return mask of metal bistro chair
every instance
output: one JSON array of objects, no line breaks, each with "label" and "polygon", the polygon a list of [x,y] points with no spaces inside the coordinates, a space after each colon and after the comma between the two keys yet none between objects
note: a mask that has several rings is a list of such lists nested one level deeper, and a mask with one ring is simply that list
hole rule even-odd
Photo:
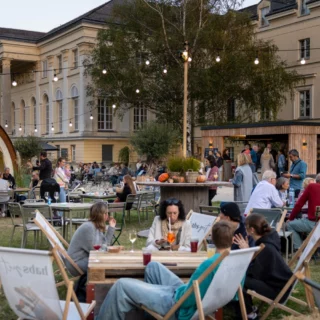
[{"label": "metal bistro chair", "polygon": [[[0,204],[4,205],[3,206],[3,213],[6,213],[7,207],[8,204],[12,197],[11,194],[12,196],[12,190],[0,190]],[[8,199],[9,200],[4,200],[6,199]],[[1,200],[2,198],[3,200]]]},{"label": "metal bistro chair", "polygon": [[143,212],[143,213],[146,212],[146,218],[148,221],[148,210],[151,209],[155,215],[155,209],[156,203],[155,198],[155,194],[156,193],[152,192],[141,193],[140,197],[139,206],[138,204],[137,212],[138,216],[139,224],[141,224],[140,217],[140,213]]},{"label": "metal bistro chair", "polygon": [[113,238],[112,245],[116,244],[117,242],[119,246],[120,245],[119,238],[122,232],[123,228],[123,227],[125,224],[125,214],[126,210],[125,209],[126,203],[124,202],[115,202],[113,203],[108,203],[108,209],[109,215],[119,212],[121,213],[121,221],[116,224],[115,228],[116,236],[114,233]]},{"label": "metal bistro chair", "polygon": [[[11,235],[10,244],[11,246],[14,234],[16,228],[19,227],[23,228],[23,232],[21,242],[21,248],[25,248],[27,241],[28,236],[28,232],[33,232],[34,234],[34,240],[35,248],[36,248],[38,236],[40,232],[40,228],[38,227],[33,223],[29,223],[31,216],[32,218],[34,214],[24,213],[23,209],[19,203],[13,202],[9,202],[8,205],[13,226],[13,230]],[[19,218],[22,220],[22,223],[16,223],[14,219]]]},{"label": "metal bistro chair", "polygon": [[[141,194],[129,194],[126,199],[126,210],[129,221],[130,223],[130,212],[132,209],[136,209],[137,210],[139,206],[140,198]],[[130,209],[127,209],[128,205],[132,204],[130,205],[132,205]]]}]

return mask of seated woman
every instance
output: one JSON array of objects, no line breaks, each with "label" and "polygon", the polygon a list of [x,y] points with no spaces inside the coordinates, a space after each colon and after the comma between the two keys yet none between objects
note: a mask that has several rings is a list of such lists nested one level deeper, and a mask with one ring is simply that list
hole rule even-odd
[{"label": "seated woman", "polygon": [[[284,260],[280,252],[280,239],[277,231],[272,230],[263,216],[258,214],[250,214],[246,220],[246,225],[247,233],[251,235],[255,241],[256,247],[263,243],[266,247],[260,252],[248,268],[244,285],[244,295],[248,319],[254,319],[258,318],[252,303],[252,297],[245,292],[249,289],[252,290],[270,299],[274,300],[286,284],[292,275],[292,272]],[[235,241],[241,249],[250,247],[247,242],[240,234]],[[287,295],[285,295],[281,301],[286,299]]]},{"label": "seated woman", "polygon": [[[132,177],[129,175],[125,175],[123,178],[124,185],[123,188],[116,188],[116,192],[117,198],[115,202],[126,202],[127,196],[130,194],[136,194],[136,189],[133,182]],[[126,210],[130,210],[132,206],[132,204],[127,204],[126,206]]]},{"label": "seated woman", "polygon": [[289,180],[289,179],[282,177],[281,177],[277,179],[276,185],[276,189],[278,190],[280,198],[281,198],[284,203],[287,203],[288,198]]},{"label": "seated woman", "polygon": [[[105,242],[110,245],[114,233],[114,229],[117,221],[113,218],[109,218],[108,213],[108,209],[107,204],[102,202],[98,202],[93,205],[90,210],[90,214],[89,221],[84,223],[77,229],[72,238],[68,250],[69,255],[80,268],[84,273],[87,273],[88,265],[88,260],[90,251],[95,249],[93,247],[98,241],[101,243]],[[73,276],[77,276],[78,274],[77,270],[65,259],[65,263],[69,271]],[[105,236],[104,234],[106,230],[106,223],[109,219],[109,226]]]},{"label": "seated woman", "polygon": [[[170,198],[166,200],[161,202],[159,210],[159,216],[155,216],[152,226],[149,231],[149,234],[146,245],[149,249],[156,250],[167,249],[183,251],[190,251],[190,243],[192,235],[192,231],[190,222],[186,220],[186,216],[185,211],[183,205],[181,201],[173,198]],[[169,229],[169,217],[171,225],[171,230],[175,235],[175,240],[170,247],[167,243],[167,236]]]}]

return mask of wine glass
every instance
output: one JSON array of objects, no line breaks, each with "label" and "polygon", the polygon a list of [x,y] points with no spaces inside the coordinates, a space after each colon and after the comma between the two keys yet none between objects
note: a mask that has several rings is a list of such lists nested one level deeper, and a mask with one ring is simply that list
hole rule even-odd
[{"label": "wine glass", "polygon": [[48,201],[49,197],[49,195],[50,197],[49,192],[45,192],[44,195],[45,198],[48,203]]},{"label": "wine glass", "polygon": [[59,196],[59,192],[54,192],[54,197],[56,201],[57,202],[58,202]]},{"label": "wine glass", "polygon": [[[171,245],[175,240],[175,234],[171,231],[169,231],[167,235],[167,240],[170,244]],[[170,247],[170,251],[172,251],[171,246]]]},{"label": "wine glass", "polygon": [[102,243],[102,238],[100,237],[100,233],[97,231],[95,235],[93,247],[96,251],[99,251],[101,247]]},{"label": "wine glass", "polygon": [[135,242],[137,237],[137,233],[136,230],[131,230],[129,233],[129,240],[132,244],[132,248],[130,252],[134,252],[134,242]]},{"label": "wine glass", "polygon": [[218,178],[218,174],[216,173],[214,173],[214,179],[217,180]]}]

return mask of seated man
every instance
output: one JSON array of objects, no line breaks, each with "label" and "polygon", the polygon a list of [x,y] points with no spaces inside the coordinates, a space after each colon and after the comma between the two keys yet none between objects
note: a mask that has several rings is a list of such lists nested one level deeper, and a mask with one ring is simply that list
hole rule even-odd
[{"label": "seated man", "polygon": [[[216,247],[216,254],[202,263],[199,266],[192,275],[188,283],[184,284],[182,280],[160,263],[156,262],[150,262],[145,269],[145,282],[135,279],[124,278],[117,281],[113,286],[107,295],[102,305],[98,316],[96,320],[116,320],[125,319],[125,315],[131,310],[142,304],[151,310],[164,316],[187,290],[193,285],[193,281],[198,279],[219,257],[225,250],[229,250],[232,244],[234,230],[230,223],[223,221],[215,224],[212,229],[212,240]],[[191,319],[196,310],[196,302],[194,293],[192,293],[184,302],[178,310],[178,318],[184,320]],[[200,292],[202,298],[204,296],[218,268],[217,266],[200,285]]]},{"label": "seated man", "polygon": [[38,187],[39,179],[39,175],[38,171],[33,171],[32,173],[31,180],[29,186],[30,189],[32,189],[36,187],[37,185]]},{"label": "seated man", "polygon": [[273,207],[283,207],[284,203],[280,197],[278,192],[275,187],[276,181],[276,174],[273,170],[268,170],[264,172],[262,177],[262,181],[258,183],[250,197],[248,204],[245,210],[245,214],[248,214],[252,208],[269,209]]},{"label": "seated man", "polygon": [[[302,194],[298,199],[290,215],[289,220],[290,220],[287,224],[287,230],[293,232],[293,240],[294,250],[298,250],[302,243],[301,236],[300,238],[299,232],[305,232],[310,233],[318,220],[315,213],[316,211],[316,207],[320,205],[320,173],[316,177],[316,183],[312,183],[308,185]],[[308,201],[308,217],[301,219],[295,219],[297,215],[301,212],[302,208]]]},{"label": "seated man", "polygon": [[[221,221],[226,221],[230,222],[233,226],[235,231],[234,234],[236,240],[238,238],[236,237],[240,234],[244,239],[248,238],[248,241],[249,247],[254,247],[255,243],[252,237],[247,235],[245,224],[245,219],[241,214],[239,207],[236,203],[232,202],[228,202],[221,205],[221,209],[220,212],[219,217]],[[238,244],[234,242],[232,245],[231,250],[235,250],[239,249],[239,245]]]},{"label": "seated man", "polygon": [[7,180],[10,187],[10,188],[15,189],[16,187],[15,179],[14,178],[11,174],[10,172],[10,168],[6,167],[4,170],[3,177],[4,180]]}]

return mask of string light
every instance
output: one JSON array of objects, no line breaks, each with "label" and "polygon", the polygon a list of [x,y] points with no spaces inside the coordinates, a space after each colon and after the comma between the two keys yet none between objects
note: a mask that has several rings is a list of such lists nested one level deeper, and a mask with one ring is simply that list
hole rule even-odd
[{"label": "string light", "polygon": [[140,92],[140,90],[138,89],[136,89],[136,93],[139,94]]},{"label": "string light", "polygon": [[69,126],[72,127],[72,122],[70,118]]},{"label": "string light", "polygon": [[114,105],[113,103],[112,108],[115,109],[116,107],[115,103]]},{"label": "string light", "polygon": [[93,116],[91,112],[90,116],[90,120],[93,120]]},{"label": "string light", "polygon": [[22,131],[22,128],[20,123],[19,131]]},{"label": "string light", "polygon": [[163,73],[166,74],[167,74],[167,71],[168,73],[166,66],[163,70]]},{"label": "string light", "polygon": [[36,125],[35,124],[34,132],[38,132]]},{"label": "string light", "polygon": [[215,62],[220,62],[221,60],[219,55],[218,55],[215,60],[217,61]]},{"label": "string light", "polygon": [[188,62],[191,62],[192,60],[192,58],[190,57],[188,57]]},{"label": "string light", "polygon": [[255,60],[254,59],[254,64],[257,65],[259,64],[259,60],[257,56]]},{"label": "string light", "polygon": [[13,76],[12,86],[16,87],[17,86],[17,82],[15,80]]},{"label": "string light", "polygon": [[306,62],[306,61],[303,57],[300,62],[303,66]]},{"label": "string light", "polygon": [[7,120],[6,121],[5,126],[7,129],[8,125]]},{"label": "string light", "polygon": [[56,70],[54,68],[54,76],[53,80],[56,82],[59,80],[56,74]]},{"label": "string light", "polygon": [[107,71],[105,65],[102,71],[103,74],[107,74]]},{"label": "string light", "polygon": [[51,130],[54,131],[55,130],[52,122],[52,125]]},{"label": "string light", "polygon": [[148,60],[146,60],[145,64],[148,65],[150,65],[150,61]]}]

